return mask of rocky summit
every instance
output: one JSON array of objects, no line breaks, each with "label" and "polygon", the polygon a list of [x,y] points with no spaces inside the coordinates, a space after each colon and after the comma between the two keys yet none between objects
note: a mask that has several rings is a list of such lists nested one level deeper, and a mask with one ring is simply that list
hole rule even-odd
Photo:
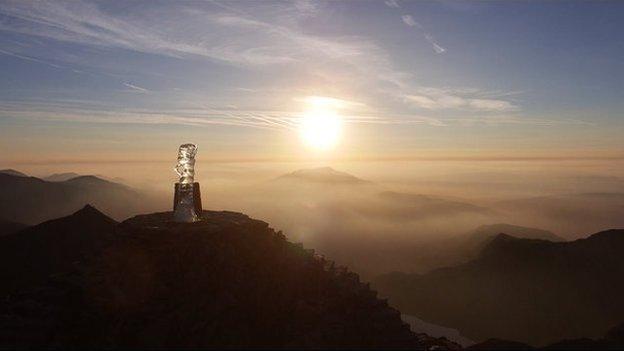
[{"label": "rocky summit", "polygon": [[[0,305],[0,347],[67,347],[216,348],[220,347],[263,348],[273,347],[284,348],[366,348],[455,349],[457,345],[446,340],[413,333],[401,319],[399,311],[391,307],[353,273],[299,245],[288,242],[280,232],[276,232],[265,223],[238,213],[204,211],[200,223],[172,223],[170,212],[141,215],[116,224],[93,208],[87,208],[63,219],[44,223],[12,236],[62,237],[64,231],[75,237],[80,225],[98,245],[84,249],[84,243],[79,246],[84,254],[72,253],[72,264],[38,268],[39,275],[45,274],[48,278],[13,284],[16,288],[6,292]],[[32,241],[12,239],[14,247]],[[89,214],[90,222],[84,223],[85,211]],[[96,240],[93,235],[101,236],[106,240]],[[37,257],[28,257],[23,260],[37,260]],[[102,228],[94,227],[102,222]]]}]

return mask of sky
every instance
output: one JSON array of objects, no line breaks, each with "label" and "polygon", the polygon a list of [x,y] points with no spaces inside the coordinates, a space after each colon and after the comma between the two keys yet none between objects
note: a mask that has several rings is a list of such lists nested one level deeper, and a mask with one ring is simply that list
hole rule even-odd
[{"label": "sky", "polygon": [[[241,161],[327,159],[371,160],[396,159],[624,159],[624,1],[500,1],[496,2],[412,1],[110,1],[103,2],[9,1],[0,1],[0,164],[7,166],[29,163],[100,161],[171,160],[179,143],[196,142],[204,160]],[[339,137],[329,148],[312,148],[301,139],[301,124],[320,100],[340,119]]]}]

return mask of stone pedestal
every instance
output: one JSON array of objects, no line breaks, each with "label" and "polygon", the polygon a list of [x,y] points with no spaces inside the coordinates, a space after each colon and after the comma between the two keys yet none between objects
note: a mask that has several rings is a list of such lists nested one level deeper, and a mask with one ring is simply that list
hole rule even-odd
[{"label": "stone pedestal", "polygon": [[[194,182],[191,186],[192,196],[192,202],[194,211],[197,216],[201,216],[202,210],[201,194],[200,190],[200,186],[198,182]],[[182,202],[182,197],[184,197],[182,184],[178,183],[175,183],[174,192],[173,208],[174,214]]]}]

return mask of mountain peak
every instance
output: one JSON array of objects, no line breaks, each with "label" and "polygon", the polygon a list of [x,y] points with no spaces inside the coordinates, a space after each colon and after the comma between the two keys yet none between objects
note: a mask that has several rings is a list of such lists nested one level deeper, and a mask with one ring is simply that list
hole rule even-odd
[{"label": "mountain peak", "polygon": [[498,224],[482,225],[475,230],[473,235],[484,236],[494,236],[501,233],[507,234],[516,238],[535,239],[547,240],[557,242],[565,241],[564,239],[549,231],[536,228],[525,227],[521,226],[504,223],[496,223]]},{"label": "mountain peak", "polygon": [[68,216],[55,219],[44,222],[32,228],[34,228],[49,223],[54,223],[59,227],[68,229],[71,227],[76,227],[76,229],[83,228],[86,230],[104,228],[109,229],[117,224],[117,222],[90,204],[87,204],[79,210]]},{"label": "mountain peak", "polygon": [[[495,245],[493,246],[506,244],[512,242],[516,242],[523,239],[504,233],[497,233],[491,241],[489,245]],[[526,239],[529,240],[540,240],[538,239]]]},{"label": "mountain peak", "polygon": [[92,183],[96,182],[107,183],[111,183],[111,182],[93,175],[79,175],[77,176],[66,180],[63,182],[74,183]]},{"label": "mountain peak", "polygon": [[108,217],[96,208],[90,204],[86,204],[84,207],[77,211],[72,214],[72,215],[77,216],[89,216]]},{"label": "mountain peak", "polygon": [[278,179],[287,180],[299,180],[316,183],[337,184],[361,184],[369,182],[345,172],[338,171],[330,167],[317,167],[319,168],[300,169],[278,177]]},{"label": "mountain peak", "polygon": [[61,182],[69,180],[81,176],[80,174],[72,172],[67,172],[63,173],[55,173],[43,178],[44,180],[52,182]]},{"label": "mountain peak", "polygon": [[47,221],[12,234],[5,235],[0,238],[0,265],[5,268],[2,273],[2,280],[4,284],[0,287],[0,296],[43,283],[53,274],[71,271],[77,262],[82,262],[91,257],[109,242],[114,234],[117,223],[90,205],[88,205],[71,215]]}]

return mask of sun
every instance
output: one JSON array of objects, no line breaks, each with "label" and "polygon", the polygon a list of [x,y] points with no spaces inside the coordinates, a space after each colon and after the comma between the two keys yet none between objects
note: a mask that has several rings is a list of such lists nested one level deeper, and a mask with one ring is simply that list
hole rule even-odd
[{"label": "sun", "polygon": [[303,114],[300,120],[299,127],[299,133],[304,144],[313,149],[324,151],[334,148],[338,143],[340,138],[342,127],[342,122],[335,103],[333,99],[327,98],[314,97],[306,100],[308,105],[307,109]]}]

